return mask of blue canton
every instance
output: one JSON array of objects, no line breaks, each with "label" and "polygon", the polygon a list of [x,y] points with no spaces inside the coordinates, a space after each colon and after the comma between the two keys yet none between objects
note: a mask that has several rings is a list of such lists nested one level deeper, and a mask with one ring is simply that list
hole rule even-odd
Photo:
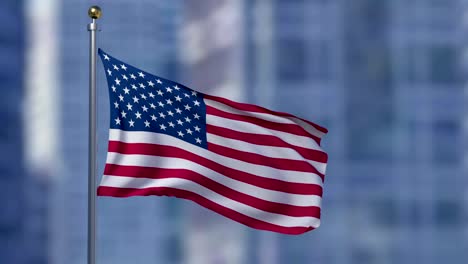
[{"label": "blue canton", "polygon": [[129,131],[143,131],[166,134],[207,149],[206,128],[206,106],[203,100],[203,95],[180,84],[148,73],[116,59],[99,49],[99,54],[104,65],[108,84],[111,109],[111,128]]}]

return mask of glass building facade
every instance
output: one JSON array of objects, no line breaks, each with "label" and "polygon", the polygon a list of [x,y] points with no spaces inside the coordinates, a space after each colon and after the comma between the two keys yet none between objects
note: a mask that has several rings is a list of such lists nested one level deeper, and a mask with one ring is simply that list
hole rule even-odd
[{"label": "glass building facade", "polygon": [[[328,263],[410,263],[417,261],[436,263],[446,259],[454,263],[467,257],[465,248],[466,240],[463,230],[466,213],[464,205],[467,184],[463,176],[467,172],[463,165],[463,117],[464,101],[462,70],[462,14],[466,8],[458,1],[381,1],[363,0],[355,1],[325,0],[303,1],[259,1],[244,1],[242,17],[242,43],[232,43],[234,49],[241,50],[244,61],[243,85],[239,86],[242,100],[288,112],[313,120],[329,129],[324,145],[330,156],[330,166],[327,175],[322,227],[309,236],[290,237],[246,231],[250,237],[243,242],[249,244],[249,260],[253,263],[303,263],[307,262]],[[207,71],[197,78],[210,79],[212,67],[195,64],[198,71]],[[230,49],[213,52],[208,53],[219,58],[230,53]],[[219,7],[219,3],[203,1],[214,9]]]},{"label": "glass building facade", "polygon": [[24,128],[23,124],[22,111],[24,96],[24,62],[25,34],[23,8],[23,1],[1,1],[0,6],[0,58],[0,79],[2,94],[0,105],[0,119],[4,124],[0,130],[0,146],[2,150],[0,156],[0,185],[2,189],[0,196],[2,203],[0,211],[0,255],[3,261],[22,264],[40,260],[38,256],[30,256],[22,253],[36,242],[37,237],[33,236],[30,243],[26,246],[28,226],[28,200],[26,196],[26,186],[28,177],[26,176],[23,137]]},{"label": "glass building facade", "polygon": [[[375,1],[369,0],[347,1],[332,0],[302,1],[251,1],[253,9],[271,4],[267,9],[271,17],[271,43],[258,41],[258,32],[251,34],[249,62],[250,80],[256,83],[269,84],[271,91],[253,92],[251,102],[265,102],[276,109],[294,113],[322,124],[331,131],[323,142],[330,157],[325,186],[323,225],[310,236],[278,238],[279,263],[367,263],[413,263],[417,261],[428,263],[448,262],[456,263],[467,258],[465,233],[461,231],[466,220],[465,202],[466,182],[466,170],[463,166],[463,112],[465,100],[461,75],[462,67],[462,23],[463,7],[460,1]],[[266,50],[271,51],[267,63],[254,58]],[[263,82],[259,76],[265,71],[270,73]],[[269,93],[275,96],[265,101]]]}]

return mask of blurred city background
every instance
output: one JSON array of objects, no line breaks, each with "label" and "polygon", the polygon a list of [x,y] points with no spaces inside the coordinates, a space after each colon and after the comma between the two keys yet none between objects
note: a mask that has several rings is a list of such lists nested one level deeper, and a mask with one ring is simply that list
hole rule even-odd
[{"label": "blurred city background", "polygon": [[[300,236],[289,236],[254,230],[221,217],[191,202],[167,197],[98,198],[98,263],[125,264],[270,264],[465,263],[468,259],[468,117],[465,73],[468,65],[468,1],[463,0],[103,0],[1,0],[0,5],[0,78],[1,82],[0,115],[4,125],[0,130],[0,263],[30,264],[82,264],[86,261],[88,58],[87,8],[94,3],[103,8],[97,45],[120,59],[160,76],[177,81],[197,90],[292,113],[327,127],[330,132],[322,141],[330,159],[326,178],[321,228]],[[98,62],[99,175],[104,165],[109,121],[107,91],[103,69]]]}]

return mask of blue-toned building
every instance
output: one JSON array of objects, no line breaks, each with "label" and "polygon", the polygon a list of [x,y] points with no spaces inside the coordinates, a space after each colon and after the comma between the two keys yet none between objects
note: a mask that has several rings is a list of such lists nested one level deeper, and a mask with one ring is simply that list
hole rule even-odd
[{"label": "blue-toned building", "polygon": [[[60,2],[59,58],[60,70],[60,121],[61,139],[60,150],[63,166],[60,173],[54,199],[56,220],[54,239],[52,247],[53,263],[84,263],[86,259],[87,225],[87,188],[88,88],[88,46],[89,38],[86,26],[90,21],[86,11],[92,3],[100,5],[103,11],[103,17],[97,21],[102,31],[98,32],[98,46],[107,52],[132,64],[170,79],[177,79],[178,64],[176,51],[179,1],[82,1],[74,0]],[[129,198],[127,199],[97,198],[98,226],[98,263],[146,263],[150,260],[154,263],[179,263],[180,247],[178,221],[172,221],[179,212],[177,203],[168,198],[145,197]],[[102,173],[106,157],[109,122],[107,87],[104,70],[98,60],[98,176]]]},{"label": "blue-toned building", "polygon": [[24,1],[3,1],[0,5],[0,55],[2,59],[0,63],[0,82],[2,86],[2,95],[0,105],[0,118],[4,123],[0,133],[0,147],[2,151],[0,157],[0,185],[2,189],[0,196],[2,203],[0,211],[0,254],[2,262],[24,264],[30,263],[45,264],[48,258],[47,249],[48,236],[47,223],[47,187],[37,180],[39,172],[27,170],[26,165],[25,125],[24,110],[26,95],[25,83],[26,77],[26,32],[24,8]]},{"label": "blue-toned building", "polygon": [[[244,85],[245,75],[244,43],[245,35],[243,26],[245,21],[243,11],[244,1],[220,0],[214,1],[209,0],[205,1],[184,1],[183,12],[183,25],[181,30],[182,40],[180,47],[182,66],[180,82],[191,88],[205,93],[223,96],[237,100],[244,100],[246,96],[246,90]],[[245,263],[250,259],[248,237],[249,229],[229,219],[191,202],[184,202],[184,226],[186,236],[184,240],[184,255],[182,264],[232,264]]]},{"label": "blue-toned building", "polygon": [[33,259],[23,252],[27,249],[24,244],[26,232],[25,223],[26,213],[25,184],[27,179],[24,166],[23,132],[22,105],[24,97],[24,48],[25,30],[24,26],[23,1],[3,1],[0,5],[0,55],[1,59],[0,66],[0,82],[2,86],[2,94],[0,106],[0,118],[4,123],[0,133],[0,147],[2,151],[0,155],[0,185],[3,189],[0,193],[0,198],[3,202],[0,211],[0,255],[3,261],[10,263],[30,263]]},{"label": "blue-toned building", "polygon": [[[465,222],[466,170],[463,166],[463,117],[465,100],[461,75],[461,63],[463,48],[462,16],[465,9],[459,1],[382,1],[364,0],[352,1],[330,0],[308,1],[273,1],[267,6],[264,1],[254,1],[256,5],[267,9],[271,15],[271,42],[259,42],[257,34],[252,34],[254,48],[251,54],[263,59],[263,64],[255,59],[250,64],[251,80],[258,82],[261,93],[253,93],[253,100],[267,103],[277,109],[294,113],[318,122],[331,130],[322,142],[330,157],[325,188],[322,226],[311,235],[298,238],[280,237],[278,245],[280,263],[301,263],[305,261],[321,263],[411,263],[419,261],[430,263],[448,262],[457,263],[466,260],[466,234],[462,232]],[[272,98],[264,98],[268,88]],[[270,55],[260,56],[266,49]]]},{"label": "blue-toned building", "polygon": [[[467,258],[465,225],[466,219],[466,169],[462,166],[465,158],[463,127],[465,97],[461,75],[463,54],[466,50],[462,17],[467,10],[462,1],[392,0],[383,1],[367,0],[348,1],[338,0],[280,1],[210,1],[197,1],[197,8],[188,6],[192,11],[186,19],[187,28],[197,32],[193,27],[209,28],[215,37],[217,25],[211,17],[222,14],[223,6],[236,2],[240,13],[241,22],[234,27],[226,41],[213,44],[212,40],[204,46],[191,43],[184,47],[193,53],[185,63],[200,81],[206,91],[296,114],[325,126],[330,132],[322,142],[330,157],[323,203],[322,226],[308,235],[290,237],[261,232],[247,231],[249,239],[242,238],[243,243],[248,243],[248,259],[253,263],[415,263],[463,262]],[[226,74],[226,69],[237,71],[240,64],[231,64],[233,53],[242,58],[237,86],[226,86],[232,75]],[[241,41],[232,39],[240,31]]]}]

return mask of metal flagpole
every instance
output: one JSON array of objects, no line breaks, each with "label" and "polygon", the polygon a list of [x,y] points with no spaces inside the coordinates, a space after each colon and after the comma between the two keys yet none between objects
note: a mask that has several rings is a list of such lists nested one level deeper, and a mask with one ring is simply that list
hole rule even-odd
[{"label": "metal flagpole", "polygon": [[89,85],[89,136],[88,147],[89,151],[88,168],[88,227],[87,262],[89,264],[95,264],[96,256],[96,154],[97,150],[96,137],[96,63],[97,54],[96,41],[97,26],[96,21],[101,15],[101,9],[97,6],[93,6],[88,9],[88,14],[92,21],[88,26],[88,30],[90,33],[90,43],[89,64],[90,68]]}]

